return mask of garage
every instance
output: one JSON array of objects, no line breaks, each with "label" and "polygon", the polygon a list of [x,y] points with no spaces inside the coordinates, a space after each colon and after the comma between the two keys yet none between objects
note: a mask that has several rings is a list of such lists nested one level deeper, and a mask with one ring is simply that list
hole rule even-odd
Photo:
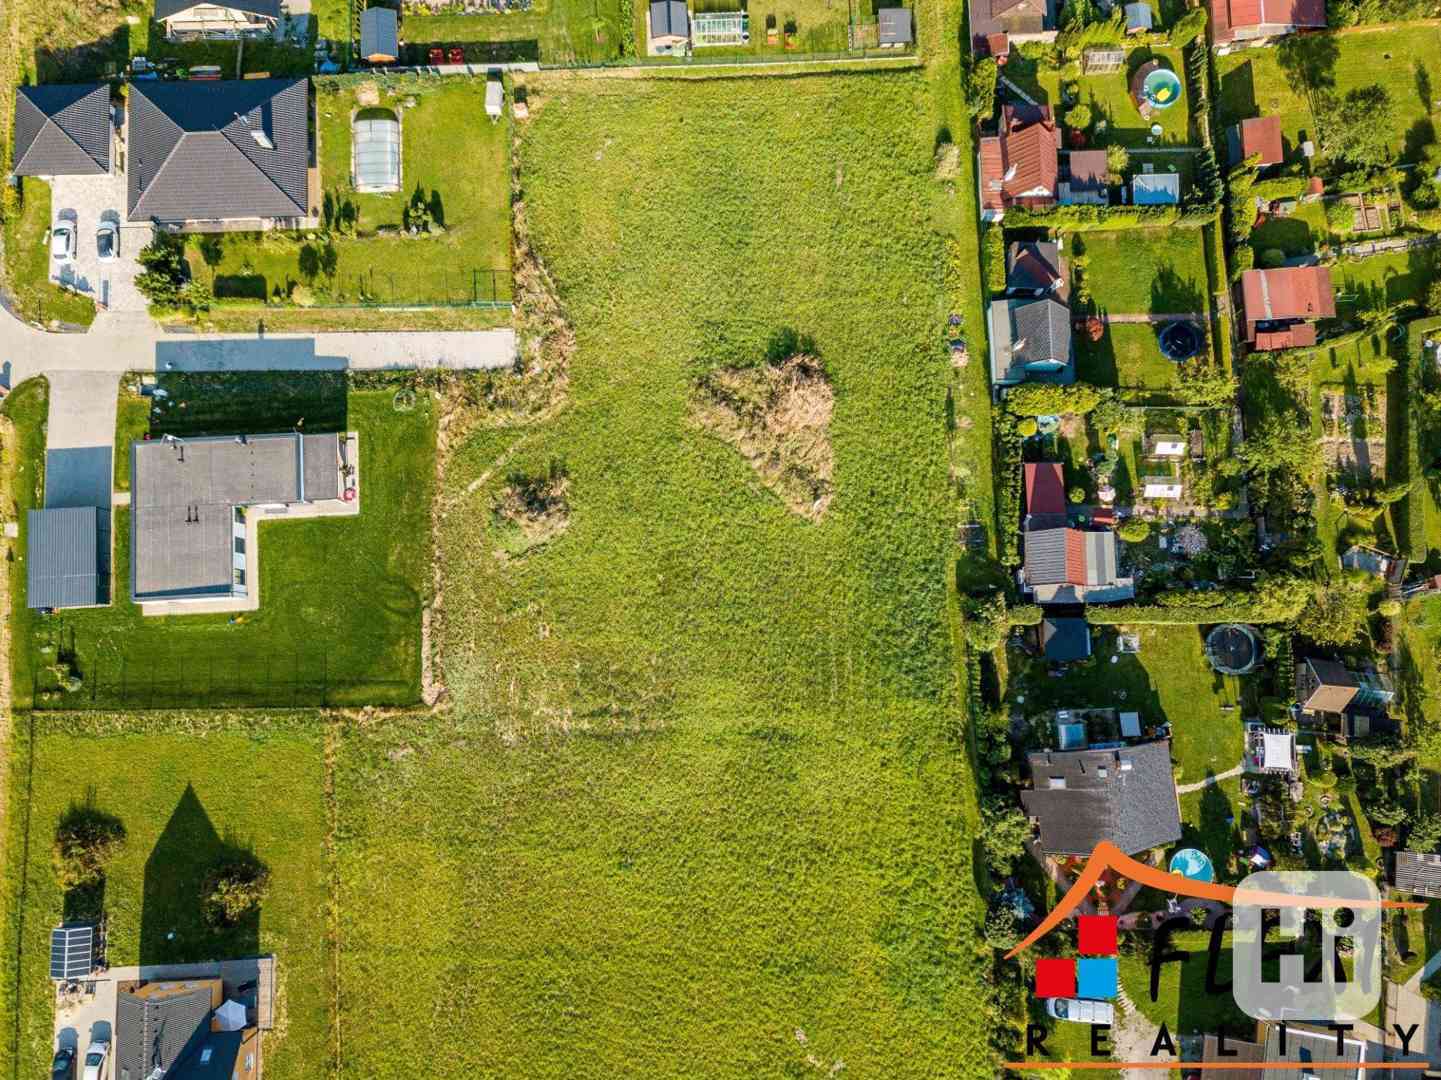
[{"label": "garage", "polygon": [[384,193],[399,191],[401,184],[401,126],[396,114],[389,109],[371,108],[357,112],[352,125],[352,183],[355,190],[361,193]]}]

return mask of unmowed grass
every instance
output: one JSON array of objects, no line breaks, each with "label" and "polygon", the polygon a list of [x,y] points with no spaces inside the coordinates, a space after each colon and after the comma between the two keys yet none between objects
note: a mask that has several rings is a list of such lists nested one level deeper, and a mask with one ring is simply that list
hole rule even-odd
[{"label": "unmowed grass", "polygon": [[[935,212],[931,88],[915,74],[685,83],[544,76],[531,82],[532,121],[520,134],[525,213],[577,333],[568,408],[528,428],[481,427],[453,455],[443,489],[444,676],[454,704],[446,717],[350,726],[338,753],[342,1011],[347,1071],[371,1077],[405,1076],[422,1057],[443,1075],[588,1075],[748,1077],[832,1070],[869,1075],[992,1075],[978,1007],[991,952],[975,940],[974,798],[962,740],[946,590],[954,537],[946,433],[949,218]],[[694,377],[709,365],[762,356],[771,335],[786,327],[812,336],[834,382],[835,501],[818,524],[793,516],[732,449],[685,421]],[[520,558],[497,560],[487,512],[508,471],[543,471],[555,459],[567,467],[571,528]]]}]

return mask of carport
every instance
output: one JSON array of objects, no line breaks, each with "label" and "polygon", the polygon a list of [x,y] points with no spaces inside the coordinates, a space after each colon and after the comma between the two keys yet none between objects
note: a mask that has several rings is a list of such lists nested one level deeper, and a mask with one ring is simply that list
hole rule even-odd
[{"label": "carport", "polygon": [[389,109],[371,108],[357,112],[352,125],[352,184],[358,193],[382,193],[399,191],[401,184],[401,126],[396,114]]}]

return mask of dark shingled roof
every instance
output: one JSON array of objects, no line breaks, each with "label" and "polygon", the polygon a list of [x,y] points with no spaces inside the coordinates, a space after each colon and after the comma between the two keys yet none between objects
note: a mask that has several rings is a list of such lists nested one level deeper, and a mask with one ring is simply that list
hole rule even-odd
[{"label": "dark shingled roof", "polygon": [[398,20],[396,10],[386,7],[370,7],[363,12],[361,18],[361,56],[367,59],[377,58],[394,59],[398,57]]},{"label": "dark shingled roof", "polygon": [[910,44],[914,39],[911,9],[902,7],[882,8],[877,11],[878,25],[878,40],[880,44]]},{"label": "dark shingled roof", "polygon": [[650,6],[650,31],[653,38],[673,36],[685,38],[689,36],[688,15],[686,5],[680,0],[654,0]]},{"label": "dark shingled roof", "polygon": [[109,541],[109,510],[93,507],[73,507],[60,509],[30,510],[27,515],[27,607],[34,609],[92,606],[105,602],[108,597],[107,564]]},{"label": "dark shingled roof", "polygon": [[1066,662],[1084,659],[1091,655],[1091,642],[1088,623],[1082,618],[1046,618],[1041,624],[1040,637],[1044,655],[1047,660]]},{"label": "dark shingled roof", "polygon": [[1408,851],[1399,851],[1395,853],[1394,885],[1397,891],[1413,895],[1441,898],[1441,855]]},{"label": "dark shingled roof", "polygon": [[1129,855],[1180,840],[1181,828],[1168,742],[1163,740],[1119,749],[1033,752],[1028,757],[1034,787],[1021,793],[1026,813],[1039,821],[1041,848],[1049,854],[1089,854],[1100,840],[1109,840]]},{"label": "dark shingled roof", "polygon": [[[280,0],[213,0],[218,6],[278,20],[280,13]],[[154,19],[159,20],[167,19],[197,6],[206,0],[156,0],[154,7]]]},{"label": "dark shingled roof", "polygon": [[122,986],[117,993],[116,1038],[117,1075],[139,1080],[150,1077],[156,1068],[163,1070],[162,1075],[170,1075],[172,1066],[209,1034],[212,994],[210,986],[203,981],[190,984],[177,984],[176,992],[144,997],[132,992],[130,986]]},{"label": "dark shingled roof", "polygon": [[[309,160],[308,81],[270,79],[214,82],[175,82],[131,83],[129,103],[128,216],[131,221],[179,221],[212,219],[305,217],[308,213],[307,170]],[[262,133],[270,147],[257,140],[253,133]]]},{"label": "dark shingled roof", "polygon": [[102,174],[109,172],[111,137],[110,91],[107,84],[21,86],[17,89],[14,124],[14,172],[18,175],[48,176]]}]

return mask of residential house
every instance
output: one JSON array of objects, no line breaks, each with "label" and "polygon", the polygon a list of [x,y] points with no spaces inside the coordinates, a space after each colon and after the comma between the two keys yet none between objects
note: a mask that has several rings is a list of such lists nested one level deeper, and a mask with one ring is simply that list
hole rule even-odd
[{"label": "residential house", "polygon": [[1309,657],[1299,659],[1296,664],[1296,697],[1301,713],[1318,716],[1341,715],[1353,710],[1385,710],[1396,694],[1388,676],[1374,672],[1355,672],[1331,660]]},{"label": "residential house", "polygon": [[1106,151],[1093,149],[1072,151],[1067,156],[1067,165],[1064,178],[1058,184],[1058,201],[1065,205],[1083,204],[1094,205],[1110,205],[1109,174]]},{"label": "residential house", "polygon": [[[1266,1080],[1264,1047],[1258,1043],[1236,1039],[1228,1036],[1225,1041],[1226,1057],[1222,1058],[1219,1037],[1215,1034],[1206,1034],[1204,1038],[1201,1060],[1207,1062],[1230,1061],[1225,1075],[1228,1080]],[[1253,1063],[1257,1066],[1253,1069],[1241,1067]]]},{"label": "residential house", "polygon": [[1265,1080],[1315,1080],[1318,1076],[1330,1080],[1358,1080],[1373,1073],[1359,1068],[1366,1060],[1366,1042],[1345,1036],[1338,1054],[1337,1032],[1330,1029],[1302,1025],[1293,1020],[1279,1022],[1263,1021],[1258,1023],[1257,1042],[1264,1047],[1262,1060],[1266,1063]]},{"label": "residential house", "polygon": [[968,6],[970,32],[973,50],[981,55],[996,55],[993,47],[996,34],[1008,38],[1020,37],[1034,40],[1052,35],[1057,26],[1058,0],[976,0]]},{"label": "residential house", "polygon": [[91,506],[28,510],[26,540],[27,608],[46,610],[104,605],[109,603],[110,509]]},{"label": "residential house", "polygon": [[1330,733],[1334,740],[1344,745],[1353,740],[1363,740],[1375,737],[1394,737],[1400,734],[1400,725],[1397,719],[1388,714],[1384,706],[1372,707],[1353,705],[1344,712],[1335,717]]},{"label": "residential house", "polygon": [[149,982],[137,981],[119,983],[116,990],[114,1075],[121,1080],[148,1080],[160,1076],[168,1080],[259,1080],[262,1066],[260,1027],[249,1019],[249,1010],[238,1001],[226,1000],[221,978],[195,978],[182,980]]},{"label": "residential house", "polygon": [[281,0],[173,0],[156,0],[153,18],[164,26],[166,38],[173,41],[204,39],[230,39],[272,35],[281,15]]},{"label": "residential house", "polygon": [[882,8],[877,11],[878,29],[878,43],[881,48],[901,48],[914,44],[914,32],[912,12],[909,8],[901,7]]},{"label": "residential house", "polygon": [[1336,316],[1336,306],[1329,268],[1321,265],[1244,271],[1241,278],[1242,307],[1245,315],[1246,339],[1257,352],[1314,345],[1317,339],[1315,322]]},{"label": "residential house", "polygon": [[1441,854],[1396,850],[1392,878],[1395,891],[1405,894],[1441,898]]},{"label": "residential house", "polygon": [[1064,302],[1068,295],[1068,266],[1057,243],[1050,241],[1027,241],[1008,244],[1006,254],[1006,288],[1012,296],[1044,297],[1053,295]]},{"label": "residential house", "polygon": [[1408,561],[1405,557],[1392,555],[1367,545],[1353,545],[1340,558],[1340,564],[1344,569],[1361,571],[1381,579],[1389,585],[1400,585],[1405,576]]},{"label": "residential house", "polygon": [[1030,529],[1024,533],[1022,586],[1039,604],[1069,604],[1107,602],[1130,599],[1134,596],[1134,579],[1120,572],[1116,534],[1110,529],[1084,529],[1056,526]]},{"label": "residential house", "polygon": [[1179,173],[1171,172],[1144,172],[1133,176],[1131,183],[1131,202],[1135,205],[1179,205],[1181,198],[1181,181]]},{"label": "residential house", "polygon": [[1075,368],[1072,353],[1069,308],[1053,299],[1000,299],[991,301],[989,315],[989,345],[993,383],[997,386],[1015,385],[1025,381],[1035,381],[1068,384],[1075,381]]},{"label": "residential house", "polygon": [[108,84],[49,84],[17,87],[13,131],[13,173],[18,176],[42,176],[99,175],[109,173],[111,166],[114,129]]},{"label": "residential house", "polygon": [[360,57],[372,64],[392,64],[399,58],[398,13],[393,7],[370,7],[362,12],[360,22]]},{"label": "residential house", "polygon": [[1284,160],[1284,147],[1282,138],[1280,117],[1274,115],[1246,119],[1228,129],[1227,140],[1229,163],[1235,166],[1254,156],[1258,158],[1257,167],[1264,168],[1282,164]]},{"label": "residential house", "polygon": [[176,230],[205,231],[249,226],[257,229],[306,227],[318,220],[319,170],[313,167],[308,82],[304,79],[261,79],[207,82],[132,82],[129,88],[127,150],[128,221],[153,222]]},{"label": "residential house", "polygon": [[690,31],[687,7],[683,0],[655,0],[649,6],[649,29],[651,46],[658,48],[673,48],[684,45],[689,41]]},{"label": "residential house", "polygon": [[1035,752],[1027,755],[1033,786],[1020,794],[1024,809],[1039,829],[1039,845],[1046,854],[1088,856],[1100,841],[1110,841],[1129,856],[1174,843],[1181,838],[1181,823],[1167,739],[1117,748]]},{"label": "residential house", "polygon": [[1302,30],[1326,28],[1325,0],[1210,0],[1210,7],[1213,43],[1222,51],[1257,43]]},{"label": "residential house", "polygon": [[1089,625],[1084,618],[1044,618],[1040,624],[1039,637],[1042,654],[1046,660],[1061,663],[1073,662],[1089,658],[1093,654]]},{"label": "residential house", "polygon": [[1004,105],[997,135],[981,137],[979,148],[980,203],[982,221],[1000,221],[1008,208],[1047,209],[1057,204],[1060,133],[1048,106],[1018,106]]}]

